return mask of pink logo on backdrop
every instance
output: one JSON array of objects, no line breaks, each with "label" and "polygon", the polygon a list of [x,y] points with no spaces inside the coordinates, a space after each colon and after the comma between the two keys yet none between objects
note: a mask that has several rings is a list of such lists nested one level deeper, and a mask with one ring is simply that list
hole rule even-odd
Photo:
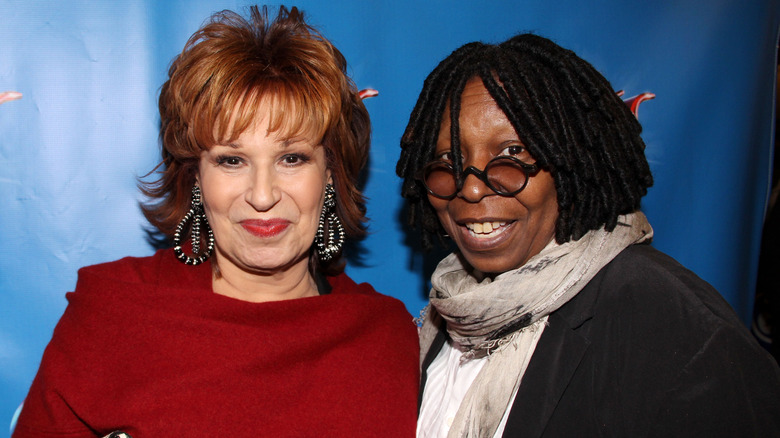
[{"label": "pink logo on backdrop", "polygon": [[2,104],[13,100],[17,100],[22,98],[22,93],[11,91],[7,91],[5,92],[0,92],[0,104]]},{"label": "pink logo on backdrop", "polygon": [[[656,97],[656,95],[650,92],[646,92],[629,98],[624,98],[623,100],[629,107],[634,116],[638,118],[638,112],[639,104],[645,101],[650,100]],[[622,98],[624,94],[623,90],[617,91],[617,95]]]}]

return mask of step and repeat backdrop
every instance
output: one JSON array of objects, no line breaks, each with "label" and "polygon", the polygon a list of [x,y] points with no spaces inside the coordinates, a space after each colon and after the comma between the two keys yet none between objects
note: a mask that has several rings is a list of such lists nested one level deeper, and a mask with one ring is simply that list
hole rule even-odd
[{"label": "step and repeat backdrop", "polygon": [[[628,97],[646,92],[657,95],[638,109],[655,182],[642,206],[655,230],[655,244],[714,285],[748,324],[752,308],[760,234],[768,193],[772,154],[778,30],[780,4],[771,0],[583,1],[578,0],[450,1],[300,1],[296,4],[348,58],[349,71],[359,88],[378,89],[379,95],[365,101],[373,122],[373,145],[365,182],[371,233],[352,254],[347,272],[356,280],[371,282],[378,291],[400,298],[414,316],[425,305],[430,272],[442,253],[424,254],[416,247],[417,236],[405,228],[399,181],[394,172],[399,140],[426,75],[451,51],[469,41],[499,42],[526,30],[552,39],[588,60]],[[159,160],[157,97],[169,64],[191,34],[214,12],[227,8],[244,13],[251,2],[214,0],[49,1],[37,0],[0,0],[0,94],[0,120],[0,434],[5,435],[35,373],[43,351],[66,304],[64,294],[74,289],[78,267],[126,257],[150,255],[153,251],[138,204],[142,199],[136,179],[152,170]]]}]

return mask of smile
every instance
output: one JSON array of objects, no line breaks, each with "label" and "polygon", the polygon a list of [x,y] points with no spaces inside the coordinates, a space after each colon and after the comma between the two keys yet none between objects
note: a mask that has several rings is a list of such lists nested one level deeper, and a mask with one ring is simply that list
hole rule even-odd
[{"label": "smile", "polygon": [[255,236],[263,238],[268,238],[273,237],[285,231],[290,224],[289,221],[281,219],[273,219],[271,220],[245,220],[240,222],[240,224],[246,231]]},{"label": "smile", "polygon": [[465,227],[469,230],[469,234],[478,238],[489,238],[494,237],[504,232],[506,229],[507,222],[483,222],[481,223],[466,223]]}]

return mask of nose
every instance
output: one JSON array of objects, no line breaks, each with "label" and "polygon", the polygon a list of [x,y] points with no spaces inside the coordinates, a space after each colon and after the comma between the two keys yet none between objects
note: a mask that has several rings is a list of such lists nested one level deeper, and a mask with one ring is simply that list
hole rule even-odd
[{"label": "nose", "polygon": [[245,201],[249,204],[257,211],[268,211],[279,202],[281,195],[281,191],[277,183],[277,178],[274,170],[270,169],[255,169],[245,193]]},{"label": "nose", "polygon": [[458,197],[468,202],[475,203],[479,202],[484,197],[496,193],[491,189],[479,178],[473,173],[469,172],[463,181],[463,184],[460,190],[457,194]]}]

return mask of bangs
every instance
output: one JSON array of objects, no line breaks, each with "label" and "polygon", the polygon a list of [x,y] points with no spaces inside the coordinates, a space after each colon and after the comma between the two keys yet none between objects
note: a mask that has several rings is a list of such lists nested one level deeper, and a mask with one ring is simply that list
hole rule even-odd
[{"label": "bangs", "polygon": [[[280,139],[307,138],[318,144],[322,143],[324,136],[336,122],[341,102],[337,95],[326,93],[314,86],[301,88],[300,84],[292,83],[282,78],[260,85],[255,84],[248,92],[242,87],[233,87],[234,92],[227,92],[222,95],[218,104],[212,106],[204,100],[201,120],[196,124],[195,141],[201,150],[206,150],[217,144],[223,144],[233,142],[244,132],[249,129],[260,119],[268,118],[269,133],[275,133]],[[215,108],[215,113],[209,117],[207,107]]]}]

